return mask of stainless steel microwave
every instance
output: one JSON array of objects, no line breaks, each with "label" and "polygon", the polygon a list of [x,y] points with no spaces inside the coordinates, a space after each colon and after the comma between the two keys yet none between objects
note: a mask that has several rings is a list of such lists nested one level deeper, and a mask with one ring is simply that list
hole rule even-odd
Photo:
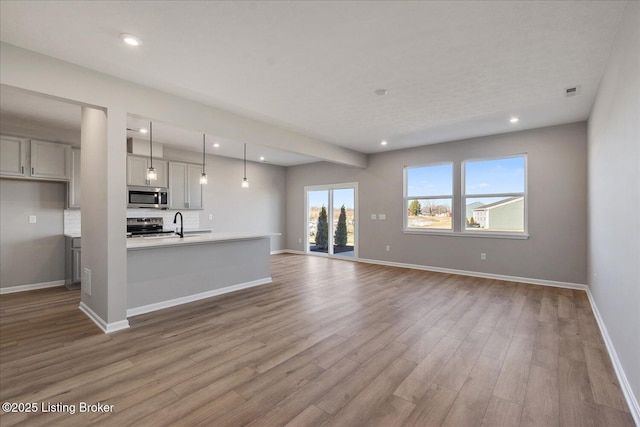
[{"label": "stainless steel microwave", "polygon": [[145,208],[168,209],[168,189],[161,187],[127,186],[127,208]]}]

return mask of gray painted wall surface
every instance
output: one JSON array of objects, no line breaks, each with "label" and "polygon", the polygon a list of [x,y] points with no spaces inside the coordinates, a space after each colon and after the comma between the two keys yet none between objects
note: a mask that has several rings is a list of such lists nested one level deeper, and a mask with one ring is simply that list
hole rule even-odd
[{"label": "gray painted wall surface", "polygon": [[128,269],[127,273],[128,291],[128,309],[135,308],[236,285],[270,277],[269,238],[257,239],[143,249],[128,251]]},{"label": "gray painted wall surface", "polygon": [[[290,167],[287,172],[287,248],[297,250],[303,250],[305,227],[304,186],[348,182],[359,182],[359,254],[361,258],[565,282],[585,284],[587,276],[587,159],[586,122],[452,142],[384,153],[369,156],[369,166],[364,170],[323,163]],[[403,203],[403,166],[418,165],[449,161],[455,162],[453,186],[460,187],[460,160],[501,156],[528,153],[529,230],[530,238],[526,240],[517,240],[406,234],[402,232],[404,210]],[[370,220],[373,213],[386,215],[387,220]],[[487,261],[481,261],[480,252],[487,252]],[[459,202],[455,202],[454,209],[460,213]],[[392,251],[386,252],[385,245],[390,245]]]},{"label": "gray painted wall surface", "polygon": [[[271,237],[271,251],[285,249],[286,205],[286,168],[279,166],[251,162],[247,162],[247,175],[250,185],[248,189],[241,189],[243,173],[243,161],[209,154],[206,157],[206,169],[208,176],[208,184],[203,187],[204,210],[200,211],[200,228],[211,229],[215,232],[234,232],[281,233],[281,236]],[[202,163],[201,154],[164,146],[164,158],[197,163]],[[209,221],[209,214],[213,214],[213,219]]]},{"label": "gray painted wall surface", "polygon": [[[61,183],[4,179],[0,179],[0,287],[8,287],[64,280],[65,273],[64,267],[63,211],[66,199],[66,185]],[[29,224],[29,215],[36,215],[37,224]]]},{"label": "gray painted wall surface", "polygon": [[640,396],[640,124],[640,3],[629,1],[608,65],[602,78],[589,123],[589,271],[589,285],[598,308],[637,400]]}]

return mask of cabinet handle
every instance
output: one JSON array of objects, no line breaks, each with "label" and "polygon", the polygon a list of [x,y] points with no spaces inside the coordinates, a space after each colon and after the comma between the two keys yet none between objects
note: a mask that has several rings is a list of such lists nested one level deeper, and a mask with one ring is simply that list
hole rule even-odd
[{"label": "cabinet handle", "polygon": [[189,208],[189,202],[185,202],[185,208]]},{"label": "cabinet handle", "polygon": [[22,166],[21,169],[21,173],[24,174],[24,166]]},{"label": "cabinet handle", "polygon": [[32,175],[35,174],[34,167],[31,168],[31,173]]}]

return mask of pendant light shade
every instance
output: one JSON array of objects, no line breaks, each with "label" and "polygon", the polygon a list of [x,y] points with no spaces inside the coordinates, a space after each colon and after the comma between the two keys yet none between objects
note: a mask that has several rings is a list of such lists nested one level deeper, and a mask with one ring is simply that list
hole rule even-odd
[{"label": "pendant light shade", "polygon": [[202,173],[200,179],[200,185],[204,185],[208,183],[207,173],[206,175],[205,168],[205,134],[203,134],[203,156],[202,169]]},{"label": "pendant light shade", "polygon": [[246,174],[246,142],[244,145],[244,175],[241,186],[243,188],[247,188],[249,187],[249,183]]},{"label": "pendant light shade", "polygon": [[157,172],[153,166],[152,142],[152,122],[150,122],[149,130],[150,140],[150,162],[149,167],[147,170],[146,179],[150,181],[154,181],[157,180]]}]

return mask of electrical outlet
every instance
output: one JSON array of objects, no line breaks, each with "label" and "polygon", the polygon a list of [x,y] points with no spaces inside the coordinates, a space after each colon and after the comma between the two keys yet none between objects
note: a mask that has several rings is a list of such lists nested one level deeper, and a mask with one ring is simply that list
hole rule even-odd
[{"label": "electrical outlet", "polygon": [[381,220],[386,220],[386,214],[378,214],[378,218]]},{"label": "electrical outlet", "polygon": [[390,251],[390,245],[386,245],[386,251]]},{"label": "electrical outlet", "polygon": [[376,220],[377,219],[377,215],[375,214],[371,214],[371,218],[372,220]]},{"label": "electrical outlet", "polygon": [[213,214],[209,214],[209,220],[213,220]]},{"label": "electrical outlet", "polygon": [[81,287],[83,292],[90,296],[91,296],[91,270],[87,268],[84,268],[83,271],[82,276]]},{"label": "electrical outlet", "polygon": [[37,223],[37,219],[36,215],[30,215],[29,218],[29,222],[30,224],[34,224]]},{"label": "electrical outlet", "polygon": [[302,243],[302,239],[300,237],[299,239],[299,243]]},{"label": "electrical outlet", "polygon": [[486,253],[481,253],[481,260],[486,260],[487,258]]}]

